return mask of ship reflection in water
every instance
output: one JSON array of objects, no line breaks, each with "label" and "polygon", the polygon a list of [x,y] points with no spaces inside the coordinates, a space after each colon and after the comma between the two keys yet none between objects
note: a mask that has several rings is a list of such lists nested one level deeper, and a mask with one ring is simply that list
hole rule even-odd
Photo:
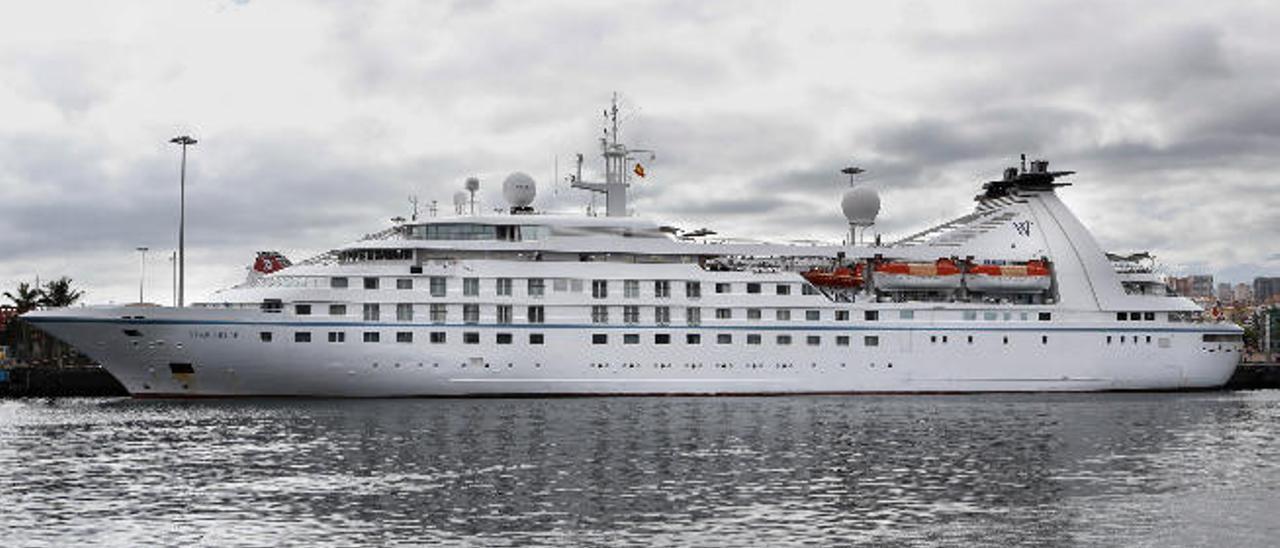
[{"label": "ship reflection in water", "polygon": [[1280,528],[1271,516],[1280,503],[1280,392],[876,397],[170,402],[105,400],[0,402],[0,535],[7,545],[387,545],[399,543],[459,545],[825,545],[838,544],[1057,545],[1271,545]]}]

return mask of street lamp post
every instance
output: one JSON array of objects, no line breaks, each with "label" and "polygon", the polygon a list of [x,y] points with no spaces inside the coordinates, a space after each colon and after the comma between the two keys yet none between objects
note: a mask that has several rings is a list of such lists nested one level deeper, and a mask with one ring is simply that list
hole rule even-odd
[{"label": "street lamp post", "polygon": [[171,268],[171,281],[172,301],[174,306],[177,307],[177,252],[173,251],[169,257],[169,261]]},{"label": "street lamp post", "polygon": [[146,253],[149,249],[148,247],[140,246],[135,249],[140,253],[140,270],[139,293],[139,298],[138,300],[139,304],[145,302],[144,295],[144,291],[146,267]]},{"label": "street lamp post", "polygon": [[177,306],[182,307],[184,303],[185,263],[185,171],[187,147],[196,144],[197,140],[185,135],[172,138],[169,143],[182,145],[182,155],[180,175],[180,216],[178,258],[178,275]]}]

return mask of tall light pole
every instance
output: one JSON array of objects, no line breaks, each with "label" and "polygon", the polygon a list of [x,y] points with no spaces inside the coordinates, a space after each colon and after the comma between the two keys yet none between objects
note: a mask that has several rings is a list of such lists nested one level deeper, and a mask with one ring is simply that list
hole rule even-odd
[{"label": "tall light pole", "polygon": [[187,150],[188,146],[196,144],[197,140],[184,135],[171,139],[170,143],[182,145],[182,155],[180,177],[180,216],[178,258],[178,275],[177,306],[182,307],[184,303],[185,261],[185,170]]},{"label": "tall light pole", "polygon": [[172,301],[174,306],[177,307],[177,252],[173,251],[169,258],[171,269],[171,275],[172,279],[171,281]]},{"label": "tall light pole", "polygon": [[138,304],[145,303],[144,294],[146,259],[146,253],[149,249],[148,247],[140,246],[135,249],[140,253],[140,270],[139,293]]}]

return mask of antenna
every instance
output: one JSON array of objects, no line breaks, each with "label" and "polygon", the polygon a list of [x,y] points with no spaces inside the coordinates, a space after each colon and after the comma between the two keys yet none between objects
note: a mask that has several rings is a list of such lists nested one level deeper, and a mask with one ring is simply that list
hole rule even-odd
[{"label": "antenna", "polygon": [[476,177],[468,177],[465,182],[465,188],[470,194],[470,213],[474,216],[476,212],[475,207],[476,209],[475,193],[480,189],[480,180]]},{"label": "antenna", "polygon": [[408,201],[411,205],[411,220],[417,222],[419,215],[419,198],[415,195],[411,195],[408,197]]},{"label": "antenna", "polygon": [[437,216],[438,207],[437,204],[437,200],[432,200],[428,209],[429,216],[433,218]]}]

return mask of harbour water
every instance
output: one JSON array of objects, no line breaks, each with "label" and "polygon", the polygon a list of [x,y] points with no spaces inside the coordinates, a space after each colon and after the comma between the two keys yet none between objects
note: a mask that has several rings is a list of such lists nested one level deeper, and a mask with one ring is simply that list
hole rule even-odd
[{"label": "harbour water", "polygon": [[178,546],[290,545],[617,546],[911,545],[1274,546],[1280,528],[1280,391],[1143,394],[725,398],[144,401],[101,399],[0,401],[0,545],[9,546],[119,545]]}]

